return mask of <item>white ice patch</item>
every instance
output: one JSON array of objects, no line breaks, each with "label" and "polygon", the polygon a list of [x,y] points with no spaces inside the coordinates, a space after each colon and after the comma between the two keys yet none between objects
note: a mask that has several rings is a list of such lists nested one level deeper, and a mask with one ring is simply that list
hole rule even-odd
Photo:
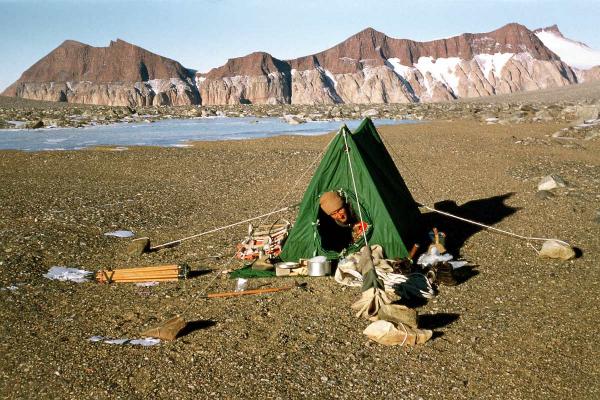
[{"label": "white ice patch", "polygon": [[513,60],[517,61],[526,66],[528,72],[532,74],[534,62],[535,61],[533,57],[530,53],[526,52],[522,52],[524,53],[518,53],[514,55]]},{"label": "white ice patch", "polygon": [[108,344],[119,345],[127,344],[136,345],[140,345],[146,347],[153,346],[158,344],[162,341],[159,339],[150,337],[141,339],[131,339],[125,338],[113,339],[101,336],[93,336],[87,339],[87,340],[94,343],[99,342],[103,342]]},{"label": "white ice patch", "polygon": [[159,79],[156,79],[152,80],[148,80],[147,82],[150,86],[153,92],[156,94],[160,93],[164,83],[164,80]]},{"label": "white ice patch", "polygon": [[514,55],[513,53],[497,53],[493,54],[479,54],[474,56],[474,58],[477,63],[482,71],[485,78],[489,80],[490,72],[492,72],[495,77],[500,77],[502,70],[506,64]]},{"label": "white ice patch", "polygon": [[116,231],[115,231],[104,233],[105,236],[108,236],[122,238],[129,238],[134,236],[135,235],[133,232],[126,230],[118,230]]},{"label": "white ice patch", "polygon": [[150,281],[148,282],[142,282],[136,283],[136,286],[141,287],[151,287],[159,285],[159,282],[155,281]]},{"label": "white ice patch", "polygon": [[549,31],[539,31],[536,35],[544,44],[547,47],[559,56],[566,64],[579,69],[588,69],[598,65],[600,65],[600,51],[591,48],[582,43],[577,42],[561,37],[553,32]]},{"label": "white ice patch", "polygon": [[440,254],[438,248],[432,247],[427,253],[423,253],[417,260],[417,264],[424,266],[433,265],[443,262],[447,262],[453,259],[452,255],[448,253]]},{"label": "white ice patch", "polygon": [[330,71],[325,69],[320,66],[316,66],[316,68],[319,72],[320,74],[324,74],[331,82],[333,84],[334,88],[337,87],[337,82],[334,76]]},{"label": "white ice patch", "polygon": [[104,340],[104,343],[111,344],[121,345],[126,343],[129,339],[107,339],[109,340]]},{"label": "white ice patch", "polygon": [[458,93],[459,78],[455,71],[462,61],[459,57],[440,58],[434,60],[433,57],[420,57],[418,61],[414,66],[425,76],[428,71],[434,79],[445,84],[457,95]]},{"label": "white ice patch", "polygon": [[69,281],[80,283],[88,281],[88,276],[92,274],[92,272],[78,269],[74,268],[70,268],[59,266],[52,266],[47,273],[42,276],[52,280]]},{"label": "white ice patch", "polygon": [[399,59],[397,58],[391,58],[386,61],[391,65],[394,72],[398,75],[405,79],[407,79],[408,76],[411,70],[415,69],[414,68],[401,64]]},{"label": "white ice patch", "polygon": [[325,69],[324,71],[326,76],[333,82],[335,88],[336,86],[337,88],[337,82],[334,76],[330,71]]},{"label": "white ice patch", "polygon": [[144,347],[153,346],[159,344],[161,340],[157,338],[145,338],[143,339],[134,339],[129,342],[130,343],[128,344],[146,346]]},{"label": "white ice patch", "polygon": [[206,77],[202,77],[196,76],[195,81],[197,87],[199,88],[202,83],[207,79]]}]

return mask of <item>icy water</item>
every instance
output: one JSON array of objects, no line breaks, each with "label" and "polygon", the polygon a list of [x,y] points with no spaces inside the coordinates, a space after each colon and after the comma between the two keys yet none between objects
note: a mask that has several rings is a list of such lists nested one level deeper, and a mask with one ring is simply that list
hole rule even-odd
[{"label": "icy water", "polygon": [[[195,141],[232,140],[262,138],[280,135],[319,135],[338,130],[342,124],[346,124],[350,129],[354,129],[360,124],[360,120],[330,121],[316,121],[292,126],[279,118],[231,118],[219,117],[217,118],[181,119],[164,120],[152,123],[123,123],[82,128],[54,128],[31,130],[18,129],[0,130],[0,150],[11,149],[29,151],[74,150],[97,146],[116,146],[120,147],[135,146],[187,147],[186,142]],[[381,119],[374,120],[375,126],[415,122],[417,121]]]}]

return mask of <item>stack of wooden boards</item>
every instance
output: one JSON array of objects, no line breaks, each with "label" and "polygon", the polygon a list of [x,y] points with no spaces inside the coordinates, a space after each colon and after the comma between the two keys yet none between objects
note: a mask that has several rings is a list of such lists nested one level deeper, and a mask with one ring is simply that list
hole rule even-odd
[{"label": "stack of wooden boards", "polygon": [[96,280],[100,283],[107,283],[118,282],[125,283],[129,282],[133,283],[138,282],[151,282],[176,281],[182,279],[186,279],[190,269],[185,265],[180,265],[174,264],[172,265],[167,265],[143,267],[109,270],[105,269],[101,270],[96,273]]}]

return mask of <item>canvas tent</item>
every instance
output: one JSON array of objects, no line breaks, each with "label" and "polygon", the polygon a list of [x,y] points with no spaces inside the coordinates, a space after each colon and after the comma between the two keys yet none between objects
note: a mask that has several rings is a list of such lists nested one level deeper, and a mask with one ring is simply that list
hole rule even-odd
[{"label": "canvas tent", "polygon": [[[408,256],[409,247],[420,237],[419,210],[391,157],[387,151],[372,121],[367,117],[353,133],[344,125],[339,131],[328,147],[303,197],[294,226],[282,249],[281,258],[285,261],[296,261],[301,258],[308,258],[318,255],[323,255],[330,259],[337,259],[345,254],[358,251],[365,243],[364,237],[341,252],[324,248],[322,235],[323,215],[319,205],[319,196],[328,191],[339,191],[357,214],[359,202],[363,218],[369,225],[366,235],[369,245],[378,244],[382,246],[388,258],[404,257]],[[353,183],[350,166],[355,179]]]}]

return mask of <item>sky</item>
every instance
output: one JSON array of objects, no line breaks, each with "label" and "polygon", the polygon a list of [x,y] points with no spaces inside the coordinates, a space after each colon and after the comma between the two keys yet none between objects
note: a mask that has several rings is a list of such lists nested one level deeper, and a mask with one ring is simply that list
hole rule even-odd
[{"label": "sky", "polygon": [[537,0],[411,0],[185,0],[0,0],[0,91],[18,79],[24,71],[67,39],[79,41],[93,46],[104,47],[112,40],[119,38],[158,54],[178,61],[185,67],[203,72],[222,65],[230,58],[243,56],[256,51],[264,51],[280,59],[290,59],[319,52],[333,46],[365,28],[371,27],[391,37],[424,41],[453,36],[466,32],[489,32],[511,22],[518,22],[532,29],[557,24],[564,35],[600,50],[600,0],[545,1]]}]

